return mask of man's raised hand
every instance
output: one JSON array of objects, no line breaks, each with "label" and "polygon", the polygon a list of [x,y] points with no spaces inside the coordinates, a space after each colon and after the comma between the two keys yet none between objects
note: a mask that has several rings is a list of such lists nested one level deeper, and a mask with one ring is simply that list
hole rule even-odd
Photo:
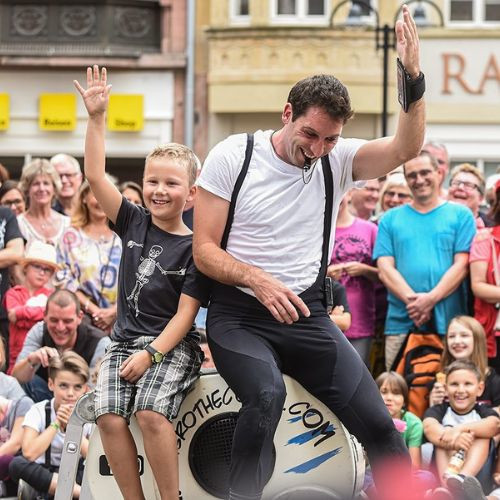
[{"label": "man's raised hand", "polygon": [[105,67],[103,67],[100,72],[98,65],[94,65],[93,68],[89,67],[87,69],[87,89],[85,90],[76,79],[73,82],[76,88],[82,97],[88,113],[90,117],[100,115],[106,111],[108,104],[111,85],[107,85],[107,72]]},{"label": "man's raised hand", "polygon": [[402,11],[403,13],[403,19],[396,22],[396,26],[397,48],[398,56],[406,70],[412,78],[417,78],[420,73],[419,39],[416,25],[414,20],[411,15],[407,5],[403,5]]}]

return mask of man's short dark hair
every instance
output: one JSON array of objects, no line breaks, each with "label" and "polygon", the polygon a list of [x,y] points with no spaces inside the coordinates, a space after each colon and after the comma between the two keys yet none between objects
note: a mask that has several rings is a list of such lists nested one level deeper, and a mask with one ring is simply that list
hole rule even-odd
[{"label": "man's short dark hair", "polygon": [[[421,157],[428,158],[434,170],[438,170],[438,163],[436,158],[429,152],[425,150],[422,150],[414,159]],[[406,176],[405,164],[403,164],[403,171]]]},{"label": "man's short dark hair", "polygon": [[448,378],[450,374],[456,371],[460,370],[464,370],[472,372],[474,374],[478,381],[482,381],[482,376],[480,371],[476,364],[470,360],[457,360],[452,363],[445,368],[445,373]]},{"label": "man's short dark hair", "polygon": [[354,113],[351,107],[350,98],[347,89],[338,79],[331,75],[316,75],[301,80],[294,85],[290,91],[287,102],[291,103],[292,109],[292,121],[305,114],[310,107],[318,107],[324,109],[332,119],[340,121],[344,124],[352,117]]},{"label": "man's short dark hair", "polygon": [[53,302],[60,307],[63,308],[67,307],[72,304],[75,304],[75,310],[77,315],[79,315],[81,309],[79,300],[77,296],[72,292],[68,290],[57,290],[49,296],[46,306],[45,312],[47,315],[48,311],[49,304]]}]

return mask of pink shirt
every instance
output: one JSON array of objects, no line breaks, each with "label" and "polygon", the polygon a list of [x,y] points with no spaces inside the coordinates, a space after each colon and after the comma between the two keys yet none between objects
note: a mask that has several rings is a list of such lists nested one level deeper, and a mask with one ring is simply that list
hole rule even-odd
[{"label": "pink shirt", "polygon": [[[339,280],[346,288],[347,298],[351,312],[351,326],[344,334],[349,338],[360,338],[373,336],[375,321],[375,284],[365,276],[352,277],[344,273]],[[374,223],[356,217],[352,225],[345,227],[336,227],[335,244],[332,257],[331,264],[354,261],[360,262],[373,266],[372,254],[378,229]]]}]

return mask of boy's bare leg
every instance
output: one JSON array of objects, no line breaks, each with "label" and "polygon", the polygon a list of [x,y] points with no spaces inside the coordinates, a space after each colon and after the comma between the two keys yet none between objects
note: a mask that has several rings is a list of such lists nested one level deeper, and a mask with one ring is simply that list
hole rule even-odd
[{"label": "boy's bare leg", "polygon": [[140,480],[137,459],[137,450],[136,445],[125,418],[115,414],[106,414],[98,417],[97,422],[105,454],[116,481],[125,500],[145,500]]},{"label": "boy's bare leg", "polygon": [[141,410],[136,413],[136,417],[142,432],[144,443],[145,451],[159,489],[162,500],[178,500],[179,496],[178,462],[177,443],[176,435],[172,424],[162,415],[156,412],[148,410]]},{"label": "boy's bare leg", "polygon": [[435,446],[435,458],[437,473],[438,471],[439,480],[442,485],[446,485],[446,481],[443,477],[444,472],[445,472],[452,454],[454,453],[454,450],[448,450]]},{"label": "boy's bare leg", "polygon": [[488,457],[489,450],[490,440],[486,438],[476,438],[470,448],[467,452],[465,461],[461,473],[468,476],[476,476],[481,469],[485,463]]}]

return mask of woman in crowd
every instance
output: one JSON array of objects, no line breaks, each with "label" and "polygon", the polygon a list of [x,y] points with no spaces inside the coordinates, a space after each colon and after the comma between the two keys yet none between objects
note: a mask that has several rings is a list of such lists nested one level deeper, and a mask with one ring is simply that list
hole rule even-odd
[{"label": "woman in crowd", "polygon": [[491,209],[490,216],[495,226],[480,230],[474,239],[471,247],[469,259],[470,263],[471,285],[475,298],[474,305],[474,316],[482,325],[486,333],[489,363],[500,374],[500,316],[498,306],[500,302],[500,264],[499,260],[500,252],[500,181],[497,181],[495,188],[496,197]]},{"label": "woman in crowd", "polygon": [[141,186],[136,183],[132,181],[127,181],[120,184],[119,189],[120,192],[127,200],[136,205],[144,206],[144,200]]},{"label": "woman in crowd", "polygon": [[336,226],[335,243],[332,259],[328,268],[328,275],[341,283],[345,287],[351,314],[351,325],[344,333],[366,364],[367,364],[374,330],[375,308],[375,290],[374,285],[378,280],[378,271],[372,261],[372,254],[377,232],[377,226],[373,223],[354,216],[349,210],[350,191],[344,197],[341,203]]},{"label": "woman in crowd", "polygon": [[7,180],[1,184],[0,189],[0,205],[10,208],[15,215],[18,216],[26,211],[26,204],[24,195],[18,186],[18,182],[14,180]]},{"label": "woman in crowd", "polygon": [[68,289],[76,293],[82,305],[83,309],[90,317],[96,326],[106,331],[110,330],[116,318],[117,279],[122,247],[121,241],[109,227],[106,215],[92,193],[88,182],[84,181],[79,191],[78,196],[75,202],[71,225],[65,232],[58,247],[58,262],[61,268],[56,274],[56,286]]},{"label": "woman in crowd", "polygon": [[[484,330],[480,323],[472,317],[468,316],[457,316],[451,320],[445,338],[440,370],[442,373],[453,361],[460,360],[468,360],[473,362],[478,368],[485,383],[485,387],[479,401],[480,402],[496,408],[500,406],[500,377],[493,369],[488,366],[488,361],[486,353],[486,338]],[[430,407],[444,402],[445,394],[444,381],[437,380],[434,384],[429,396]]]},{"label": "woman in crowd", "polygon": [[18,223],[28,249],[32,242],[36,240],[56,246],[65,230],[69,226],[70,218],[60,214],[51,208],[54,199],[61,186],[61,182],[58,173],[48,160],[38,158],[23,167],[19,188],[24,193],[28,203],[28,210],[18,216]]},{"label": "woman in crowd", "polygon": [[376,223],[377,223],[381,216],[388,210],[410,202],[412,198],[412,195],[403,173],[398,171],[395,171],[387,176],[386,180],[381,190],[379,199],[380,211],[371,220]]}]

